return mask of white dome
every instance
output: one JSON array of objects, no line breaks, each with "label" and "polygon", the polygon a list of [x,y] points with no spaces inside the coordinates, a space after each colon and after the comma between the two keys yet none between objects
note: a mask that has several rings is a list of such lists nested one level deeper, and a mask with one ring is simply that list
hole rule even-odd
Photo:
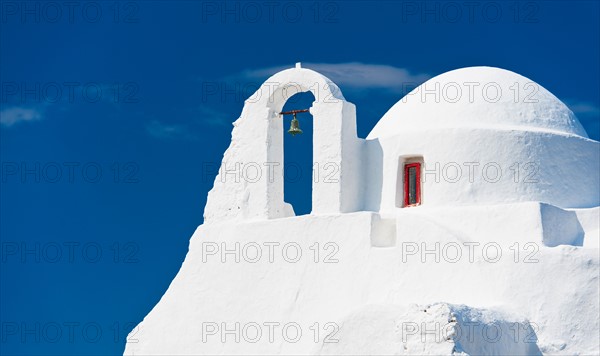
[{"label": "white dome", "polygon": [[557,132],[589,137],[572,111],[563,103],[546,89],[529,79],[510,71],[492,67],[468,67],[447,72],[433,78],[416,88],[395,104],[379,121],[367,138],[371,139],[391,136],[408,131],[458,127],[479,128],[488,128],[504,130],[524,130]]}]

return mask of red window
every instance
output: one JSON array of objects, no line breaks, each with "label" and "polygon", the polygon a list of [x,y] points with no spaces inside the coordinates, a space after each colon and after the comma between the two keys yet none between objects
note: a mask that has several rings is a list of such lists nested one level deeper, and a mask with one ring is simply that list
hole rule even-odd
[{"label": "red window", "polygon": [[421,163],[408,163],[404,165],[404,207],[415,206],[420,204],[421,200],[420,174],[421,170]]}]

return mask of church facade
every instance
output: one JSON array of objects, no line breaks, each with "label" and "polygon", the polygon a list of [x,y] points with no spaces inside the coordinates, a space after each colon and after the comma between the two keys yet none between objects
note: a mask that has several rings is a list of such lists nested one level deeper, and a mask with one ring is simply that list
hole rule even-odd
[{"label": "church facade", "polygon": [[[397,230],[400,219],[411,219],[416,214],[435,220],[453,220],[468,210],[472,219],[494,207],[507,206],[504,213],[518,222],[523,213],[537,215],[540,235],[544,234],[543,225],[557,219],[572,227],[568,233],[561,232],[561,237],[545,236],[546,243],[582,245],[586,229],[597,230],[596,226],[584,227],[579,221],[592,221],[600,201],[600,173],[599,142],[590,139],[573,113],[561,101],[540,85],[511,71],[489,67],[473,67],[454,70],[430,79],[405,96],[384,115],[365,140],[356,136],[356,107],[345,99],[339,87],[325,76],[299,65],[271,76],[247,101],[240,117],[234,124],[231,145],[225,153],[222,167],[241,165],[256,172],[253,179],[227,179],[228,170],[221,170],[209,195],[205,213],[205,222],[274,219],[294,216],[293,208],[284,201],[283,186],[283,123],[281,111],[286,101],[296,93],[310,91],[316,99],[310,109],[314,121],[313,154],[313,186],[311,215],[335,214],[365,211],[377,213],[387,226],[381,230]],[[506,232],[510,228],[499,218],[499,229]],[[393,243],[397,231],[382,239]]]}]

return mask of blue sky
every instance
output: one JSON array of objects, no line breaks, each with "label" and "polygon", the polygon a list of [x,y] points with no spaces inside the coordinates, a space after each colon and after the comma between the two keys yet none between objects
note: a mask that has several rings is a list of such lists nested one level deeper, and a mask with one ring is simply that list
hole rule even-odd
[{"label": "blue sky", "polygon": [[[357,105],[358,135],[364,138],[383,114],[402,97],[406,84],[421,82],[440,73],[465,66],[484,65],[507,68],[538,82],[570,106],[593,139],[600,139],[600,9],[597,1],[488,1],[462,2],[414,1],[236,2],[194,1],[97,1],[64,3],[2,1],[0,11],[0,143],[2,167],[0,239],[2,243],[0,311],[2,325],[0,347],[5,354],[122,354],[127,333],[145,316],[158,301],[181,266],[193,231],[203,221],[202,214],[214,175],[205,168],[220,161],[230,139],[231,124],[240,114],[244,100],[270,75],[299,61],[330,76],[341,88],[346,98]],[[310,211],[311,117],[298,116],[307,135],[286,139],[286,162],[296,163],[302,173],[298,178],[287,177],[286,197],[300,213]],[[306,94],[285,104],[287,109],[307,107],[312,99]]]}]

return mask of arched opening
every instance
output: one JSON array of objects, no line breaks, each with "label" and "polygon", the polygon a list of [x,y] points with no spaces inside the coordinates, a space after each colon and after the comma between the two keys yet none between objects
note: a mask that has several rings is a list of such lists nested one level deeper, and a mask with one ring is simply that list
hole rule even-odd
[{"label": "arched opening", "polygon": [[[296,114],[300,129],[304,132],[294,136],[288,133],[294,115],[283,115],[284,145],[284,201],[292,205],[295,215],[302,215],[311,213],[312,209],[312,176],[313,154],[313,118],[309,111]],[[290,97],[285,104],[282,110],[284,112],[303,109],[309,109],[315,100],[314,96],[310,91],[298,93]]]}]

